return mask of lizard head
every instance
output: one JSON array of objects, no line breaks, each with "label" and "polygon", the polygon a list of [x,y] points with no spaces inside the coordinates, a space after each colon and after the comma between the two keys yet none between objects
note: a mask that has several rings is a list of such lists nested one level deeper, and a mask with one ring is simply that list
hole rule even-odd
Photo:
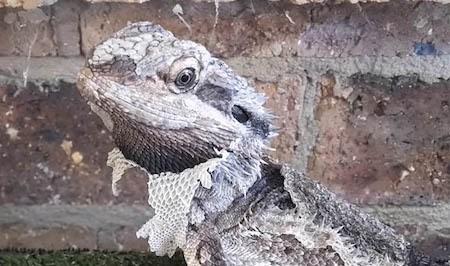
[{"label": "lizard head", "polygon": [[247,81],[234,73],[225,63],[214,57],[202,46],[190,41],[180,40],[161,27],[147,22],[142,22],[129,25],[95,48],[85,67],[80,73],[78,80],[79,90],[91,106],[92,110],[98,114],[112,133],[115,142],[126,158],[135,162],[151,173],[172,172],[177,173],[218,156],[217,151],[224,150],[250,157],[260,156],[260,149],[273,133],[270,116],[263,106],[266,98],[248,85]]},{"label": "lizard head", "polygon": [[[121,30],[95,48],[85,67],[81,71],[77,83],[82,96],[88,101],[92,110],[100,116],[112,134],[116,145],[126,159],[146,169],[149,174],[149,203],[155,210],[155,216],[137,232],[139,237],[147,237],[152,251],[162,254],[172,254],[177,246],[182,247],[185,243],[188,224],[198,224],[224,210],[238,197],[243,196],[256,181],[261,173],[260,166],[263,149],[273,134],[270,116],[263,106],[265,97],[257,92],[242,78],[237,75],[222,61],[214,57],[202,46],[190,41],[179,40],[161,27],[146,22],[132,24]],[[111,164],[114,176],[115,163]]]}]

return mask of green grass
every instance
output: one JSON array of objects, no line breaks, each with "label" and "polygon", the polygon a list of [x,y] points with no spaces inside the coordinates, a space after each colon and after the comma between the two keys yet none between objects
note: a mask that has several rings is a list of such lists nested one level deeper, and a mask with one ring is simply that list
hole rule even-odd
[{"label": "green grass", "polygon": [[164,257],[158,257],[151,253],[135,252],[119,252],[97,251],[82,251],[74,250],[52,251],[28,250],[16,250],[12,251],[0,251],[0,265],[3,266],[72,266],[76,265],[91,266],[136,266],[141,265],[164,266],[174,265],[175,266],[180,266],[185,265],[184,259],[181,253],[176,253],[172,258]]}]

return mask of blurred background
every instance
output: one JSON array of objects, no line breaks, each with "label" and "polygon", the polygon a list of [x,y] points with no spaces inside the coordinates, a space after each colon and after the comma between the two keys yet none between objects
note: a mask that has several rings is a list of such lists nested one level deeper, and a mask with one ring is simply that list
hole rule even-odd
[{"label": "blurred background", "polygon": [[450,4],[424,1],[403,1],[355,3],[314,0],[268,1],[264,0],[178,1],[20,0],[0,0],[0,249],[25,248],[57,250],[68,248],[147,251],[147,241],[136,239],[135,232],[153,214],[147,203],[146,178],[140,173],[132,171],[120,182],[121,194],[115,198],[111,191],[111,169],[106,166],[107,153],[113,148],[111,136],[100,120],[80,97],[75,86],[76,75],[92,48],[128,23],[143,20],[160,24],[180,38],[193,40],[206,46],[214,55],[223,59],[257,88],[268,96],[267,106],[276,114],[280,133],[273,143],[273,157],[281,162],[288,163],[325,185],[341,197],[360,206],[394,227],[427,253],[436,256],[450,256]]}]

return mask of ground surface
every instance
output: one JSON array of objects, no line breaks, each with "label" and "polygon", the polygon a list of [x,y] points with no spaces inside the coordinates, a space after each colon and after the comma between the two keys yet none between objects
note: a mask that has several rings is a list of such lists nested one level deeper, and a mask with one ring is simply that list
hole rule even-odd
[{"label": "ground surface", "polygon": [[156,257],[153,255],[145,253],[134,252],[125,252],[121,253],[117,252],[87,251],[76,251],[72,250],[52,252],[34,251],[0,251],[0,265],[5,266],[79,266],[143,266],[147,265],[156,266],[181,266],[185,265],[183,257],[180,253],[175,254],[173,258],[163,257]]}]

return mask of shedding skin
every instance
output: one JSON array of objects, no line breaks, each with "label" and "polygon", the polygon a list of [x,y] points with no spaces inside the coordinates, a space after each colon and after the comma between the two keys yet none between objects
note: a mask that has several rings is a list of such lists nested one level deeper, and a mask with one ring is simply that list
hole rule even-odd
[{"label": "shedding skin", "polygon": [[137,235],[148,239],[151,251],[159,255],[172,255],[176,248],[181,248],[189,265],[440,265],[426,257],[418,255],[405,240],[392,229],[353,206],[339,199],[325,188],[289,167],[275,165],[264,155],[272,137],[276,135],[270,113],[264,108],[265,96],[259,93],[220,60],[211,56],[203,46],[190,41],[180,40],[161,27],[147,22],[140,22],[129,25],[96,47],[85,68],[79,73],[78,84],[80,92],[92,108],[103,120],[111,132],[118,149],[111,153],[108,163],[113,169],[113,188],[128,167],[139,167],[149,175],[149,203],[155,210],[156,215],[138,231]]}]

